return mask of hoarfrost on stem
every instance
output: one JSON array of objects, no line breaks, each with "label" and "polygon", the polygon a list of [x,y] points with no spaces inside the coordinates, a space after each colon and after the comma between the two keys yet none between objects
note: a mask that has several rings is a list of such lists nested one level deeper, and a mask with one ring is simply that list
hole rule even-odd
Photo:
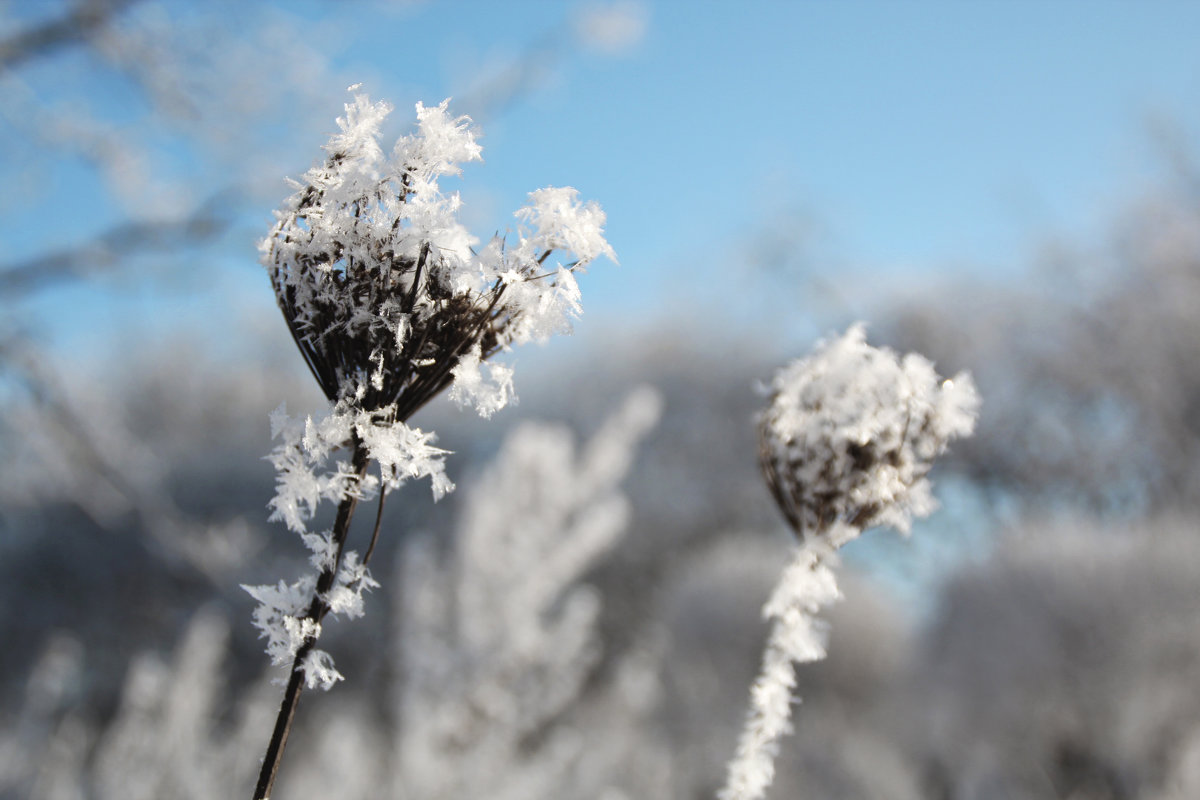
[{"label": "hoarfrost on stem", "polygon": [[719,800],[760,800],[773,779],[780,738],[789,732],[795,664],[825,658],[825,626],[814,614],[840,596],[832,570],[837,549],[869,527],[888,524],[907,534],[913,517],[928,516],[936,507],[927,473],[951,439],[971,434],[980,402],[969,374],[963,373],[942,382],[927,359],[914,353],[900,358],[892,350],[867,345],[864,326],[858,323],[841,336],[819,342],[813,354],[779,369],[771,382],[769,404],[759,417],[760,462],[768,487],[800,543],[763,613],[774,621],[759,677],[752,688],[749,713],[723,789],[718,792]]},{"label": "hoarfrost on stem", "polygon": [[763,610],[764,617],[774,621],[764,655],[761,673],[751,689],[750,706],[735,756],[730,762],[725,786],[718,794],[719,800],[752,800],[763,797],[774,776],[774,760],[778,752],[780,739],[791,731],[791,707],[795,700],[792,693],[796,683],[793,664],[823,660],[826,656],[827,624],[815,616],[820,610],[841,598],[834,573],[829,564],[833,557],[827,546],[819,542],[796,547],[792,559]]}]

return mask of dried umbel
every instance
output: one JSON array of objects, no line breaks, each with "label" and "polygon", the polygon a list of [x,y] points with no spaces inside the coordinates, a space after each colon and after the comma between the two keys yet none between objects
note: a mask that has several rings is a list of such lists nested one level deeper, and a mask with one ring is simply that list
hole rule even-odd
[{"label": "dried umbel", "polygon": [[979,401],[971,377],[963,373],[943,382],[927,359],[915,353],[900,358],[893,351],[867,345],[863,325],[854,325],[842,336],[820,342],[814,353],[779,370],[770,384],[770,402],[759,418],[760,461],[768,486],[791,527],[802,540],[835,530],[856,531],[879,525],[890,525],[907,533],[913,517],[927,516],[936,506],[926,476],[935,457],[944,452],[950,440],[972,432]]},{"label": "dried umbel", "polygon": [[[260,246],[278,301],[298,347],[329,400],[349,402],[368,411],[386,410],[393,419],[403,420],[460,377],[459,401],[472,401],[486,415],[503,405],[512,391],[509,371],[492,366],[487,381],[480,374],[480,363],[508,346],[568,329],[570,318],[579,312],[579,293],[573,274],[598,255],[614,256],[603,236],[604,213],[594,204],[581,204],[573,188],[548,188],[531,193],[531,204],[517,212],[516,242],[497,236],[480,249],[455,216],[461,204],[457,193],[442,193],[438,178],[459,173],[459,163],[481,159],[469,118],[449,116],[446,102],[432,109],[417,104],[418,132],[400,139],[388,156],[378,143],[379,127],[392,108],[358,94],[338,121],[341,131],[326,146],[326,162],[310,170],[278,215],[276,226]],[[558,264],[552,257],[556,251],[567,261]]]}]

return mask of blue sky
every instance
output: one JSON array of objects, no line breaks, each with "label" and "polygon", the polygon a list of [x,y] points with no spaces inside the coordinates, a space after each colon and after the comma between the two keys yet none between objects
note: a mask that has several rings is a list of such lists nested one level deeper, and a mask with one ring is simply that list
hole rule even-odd
[{"label": "blue sky", "polygon": [[[964,262],[1005,270],[1020,264],[1039,235],[1093,231],[1137,192],[1152,184],[1161,165],[1146,125],[1155,116],[1195,132],[1200,91],[1200,53],[1194,45],[1200,26],[1200,5],[1082,2],[1021,3],[780,2],[774,3],[660,3],[647,5],[647,31],[640,48],[620,59],[579,59],[564,65],[562,78],[488,126],[487,178],[515,187],[507,202],[516,203],[522,178],[574,183],[609,209],[611,238],[631,269],[653,264],[670,285],[683,276],[683,262],[712,258],[793,208],[815,216],[831,255],[873,268],[929,270]],[[496,29],[532,38],[542,25],[546,4],[518,5],[519,14],[479,15],[453,38],[465,53],[487,52]],[[413,21],[441,30],[448,8],[429,5]],[[426,85],[437,95],[453,93],[453,84],[439,78]]]},{"label": "blue sky", "polygon": [[[472,228],[483,237],[507,223],[526,192],[544,185],[572,184],[607,209],[609,235],[622,266],[599,266],[584,279],[585,305],[601,325],[661,317],[690,302],[747,310],[784,307],[799,285],[746,280],[745,263],[758,242],[780,239],[785,250],[765,257],[799,258],[816,270],[888,281],[925,281],[962,270],[1015,280],[1040,241],[1051,234],[1095,239],[1115,212],[1160,180],[1165,170],[1148,123],[1165,120],[1191,144],[1200,128],[1200,4],[1159,2],[865,2],[644,2],[617,7],[636,24],[620,52],[601,52],[578,37],[575,23],[594,6],[545,2],[320,3],[309,1],[244,10],[217,34],[256,48],[267,22],[289,35],[298,62],[319,53],[307,105],[254,123],[273,133],[260,148],[280,158],[278,180],[258,176],[238,230],[205,262],[221,270],[218,298],[194,283],[165,300],[152,288],[89,286],[50,300],[103,315],[96,325],[114,328],[133,317],[152,325],[160,307],[180,311],[199,303],[198,322],[232,293],[248,295],[229,304],[270,305],[269,290],[256,269],[252,239],[269,224],[270,207],[287,192],[281,177],[300,174],[317,156],[351,81],[362,81],[373,97],[394,101],[399,134],[417,99],[432,103],[451,95],[468,108],[495,72],[523,62],[541,75],[499,113],[483,117],[485,164],[470,166],[460,184]],[[202,197],[222,179],[179,131],[147,125],[135,90],[86,64],[56,57],[27,70],[27,85],[45,101],[82,96],[96,115],[133,131],[153,150],[152,164],[184,185],[183,197]],[[31,205],[8,202],[10,253],[31,254],[86,237],[128,213],[146,213],[118,200],[85,163],[69,157],[54,163]],[[168,5],[160,16],[176,27],[202,17],[201,6]]]}]

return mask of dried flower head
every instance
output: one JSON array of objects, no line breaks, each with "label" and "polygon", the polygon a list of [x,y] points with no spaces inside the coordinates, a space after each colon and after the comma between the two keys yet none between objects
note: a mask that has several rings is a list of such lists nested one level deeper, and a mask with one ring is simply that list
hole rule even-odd
[{"label": "dried flower head", "polygon": [[866,344],[864,327],[858,323],[840,337],[821,341],[812,355],[780,369],[770,384],[770,403],[759,419],[760,463],[770,489],[789,524],[801,539],[826,535],[842,539],[866,528],[886,524],[907,533],[913,517],[927,516],[936,506],[926,476],[935,457],[944,452],[950,439],[971,434],[980,403],[972,380],[966,372],[942,382],[927,359],[915,353],[899,358],[895,352]]},{"label": "dried flower head", "polygon": [[[570,318],[579,312],[579,294],[573,273],[600,255],[614,256],[603,236],[604,214],[595,203],[580,204],[573,188],[548,188],[531,193],[531,204],[519,211],[515,244],[498,235],[482,248],[458,221],[459,195],[440,191],[439,177],[460,173],[460,163],[480,159],[481,151],[467,117],[451,117],[444,102],[433,109],[417,104],[417,133],[401,138],[388,156],[379,145],[379,127],[392,108],[358,94],[338,122],[341,131],[326,146],[326,161],[310,170],[277,216],[277,224],[259,247],[292,336],[330,402],[344,401],[368,411],[386,410],[391,419],[404,420],[453,382],[463,384],[455,399],[473,403],[486,416],[511,397],[511,372],[492,365],[486,380],[480,372],[482,362],[510,345],[569,329]],[[569,260],[561,265],[550,260],[556,250]]]}]

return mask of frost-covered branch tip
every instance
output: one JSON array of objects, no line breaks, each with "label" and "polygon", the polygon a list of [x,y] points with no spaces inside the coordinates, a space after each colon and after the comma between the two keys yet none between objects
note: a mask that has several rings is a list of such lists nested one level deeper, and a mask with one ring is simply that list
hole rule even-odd
[{"label": "frost-covered branch tip", "polygon": [[963,372],[949,380],[940,380],[929,361],[918,353],[899,357],[893,350],[867,345],[864,326],[856,324],[840,337],[821,341],[813,354],[779,369],[771,382],[769,404],[759,417],[760,461],[768,486],[790,526],[801,539],[824,534],[835,522],[846,522],[854,531],[885,524],[907,533],[913,517],[925,517],[936,508],[927,474],[935,458],[946,450],[949,440],[971,434],[980,402],[970,375]]},{"label": "frost-covered branch tip", "polygon": [[863,325],[854,325],[841,337],[820,341],[814,353],[779,370],[771,381],[769,404],[759,417],[760,463],[769,488],[800,543],[763,613],[773,624],[759,677],[752,688],[749,713],[735,755],[729,764],[726,785],[718,794],[719,800],[760,800],[772,781],[780,738],[789,732],[795,664],[825,658],[825,625],[814,615],[840,596],[832,570],[836,548],[859,535],[864,528],[887,523],[907,533],[913,517],[927,516],[936,507],[927,476],[934,458],[944,452],[951,439],[972,433],[979,402],[971,377],[964,373],[942,382],[927,359],[912,353],[900,359],[893,351],[867,345]]},{"label": "frost-covered branch tip", "polygon": [[434,108],[417,104],[417,131],[398,140],[389,154],[379,145],[379,129],[392,108],[358,93],[338,123],[340,130],[326,146],[326,161],[308,172],[278,214],[276,225],[259,246],[283,313],[298,346],[329,400],[344,400],[370,411],[385,409],[401,422],[453,382],[461,387],[454,397],[488,415],[512,397],[510,373],[493,369],[486,381],[480,374],[480,364],[509,346],[567,331],[581,309],[575,274],[600,255],[616,259],[603,234],[605,215],[597,204],[580,202],[575,188],[544,188],[531,193],[529,205],[517,211],[513,237],[497,236],[482,245],[459,223],[460,195],[440,189],[439,178],[460,173],[460,164],[480,159],[481,150],[469,117],[450,115],[447,100]]},{"label": "frost-covered branch tip", "polygon": [[781,738],[791,731],[791,707],[795,700],[792,693],[796,683],[793,664],[823,660],[826,655],[827,624],[815,615],[822,609],[841,598],[834,573],[828,562],[833,560],[825,545],[816,542],[798,548],[763,611],[764,617],[773,621],[771,632],[766,646],[760,675],[751,688],[750,705],[734,758],[729,762],[725,787],[718,793],[719,800],[756,800],[763,797],[774,776],[774,762]]}]

